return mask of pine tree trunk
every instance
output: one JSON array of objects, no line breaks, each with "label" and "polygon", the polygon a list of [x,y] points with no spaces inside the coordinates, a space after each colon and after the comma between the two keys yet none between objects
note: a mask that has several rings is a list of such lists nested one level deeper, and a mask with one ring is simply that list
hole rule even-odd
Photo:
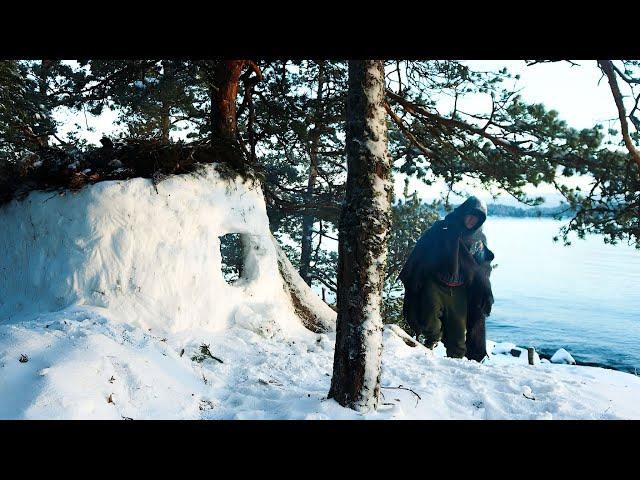
[{"label": "pine tree trunk", "polygon": [[391,164],[387,148],[386,115],[384,105],[384,66],[381,60],[349,61],[349,86],[347,104],[346,144],[348,168],[345,204],[342,211],[339,228],[339,245],[336,343],[332,381],[329,396],[342,405],[360,411],[368,411],[377,407],[380,388],[380,371],[382,348],[381,294],[383,285],[387,251],[387,240],[390,226]]},{"label": "pine tree trunk", "polygon": [[[39,92],[42,104],[47,104],[47,95],[49,71],[54,61],[50,60],[41,60],[40,69],[40,77],[38,80],[39,88]],[[39,143],[41,147],[47,147],[49,144],[49,135],[44,135],[39,139]],[[51,112],[47,112],[49,116]]]},{"label": "pine tree trunk", "polygon": [[[160,140],[163,145],[169,144],[170,136],[170,115],[171,105],[164,98],[162,101],[162,106],[160,114],[160,132],[161,136]],[[171,61],[162,61],[163,71],[163,76],[168,79],[172,79],[174,70]]]},{"label": "pine tree trunk", "polygon": [[245,60],[226,60],[219,62],[215,69],[212,87],[210,91],[211,101],[211,133],[214,138],[222,138],[234,142],[236,141],[237,133],[237,110],[236,101],[238,90],[239,80]]},{"label": "pine tree trunk", "polygon": [[250,89],[248,99],[248,105],[249,113],[248,117],[247,126],[248,137],[250,149],[250,162],[255,164],[257,162],[256,149],[255,124],[256,118],[255,107],[252,99],[253,93],[254,84],[249,85],[245,86]]},{"label": "pine tree trunk", "polygon": [[161,124],[161,143],[165,145],[169,143],[170,137],[170,108],[164,101],[162,105]]},{"label": "pine tree trunk", "polygon": [[[310,204],[313,200],[313,196],[318,172],[318,152],[322,126],[323,108],[324,72],[324,65],[320,61],[318,73],[318,89],[316,99],[317,103],[316,116],[314,122],[314,128],[311,134],[310,159],[310,168],[307,188],[304,199],[306,204]],[[311,286],[310,270],[310,266],[312,250],[312,233],[315,217],[310,214],[303,215],[302,226],[302,239],[300,263],[300,275],[307,284]]]}]

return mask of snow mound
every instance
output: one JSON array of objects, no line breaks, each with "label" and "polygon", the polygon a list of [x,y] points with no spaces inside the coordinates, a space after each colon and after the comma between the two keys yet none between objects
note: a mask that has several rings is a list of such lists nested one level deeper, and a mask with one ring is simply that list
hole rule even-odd
[{"label": "snow mound", "polygon": [[[100,307],[103,317],[147,330],[175,332],[196,327],[218,332],[236,323],[269,336],[279,331],[292,332],[304,327],[292,307],[292,297],[286,288],[279,270],[277,248],[271,235],[263,196],[259,187],[236,179],[221,178],[214,165],[208,165],[196,174],[172,176],[155,186],[147,179],[99,182],[74,193],[31,192],[25,200],[12,202],[0,208],[0,252],[0,321],[22,321],[44,312],[54,312],[73,306]],[[231,233],[241,234],[245,255],[242,277],[230,286],[223,277],[219,237]],[[323,304],[326,325],[335,324],[335,313],[319,299],[314,300]]]},{"label": "snow mound", "polygon": [[266,315],[264,316],[260,313],[256,312],[247,305],[240,305],[237,309],[234,316],[235,324],[236,325],[251,331],[265,338],[271,338],[279,336],[281,330],[273,315]]},{"label": "snow mound", "polygon": [[[362,415],[327,399],[333,366],[335,313],[308,291],[273,242],[261,191],[238,180],[222,179],[212,165],[197,175],[172,176],[154,188],[149,180],[102,182],[70,195],[32,192],[26,199],[0,207],[0,371],[0,419],[490,419],[640,419],[640,377],[593,367],[567,368],[547,362],[528,366],[526,353],[516,357],[507,354],[515,344],[487,342],[490,361],[481,364],[463,359],[445,358],[442,344],[429,351],[396,326],[384,327],[380,409]],[[223,279],[219,237],[229,233],[241,233],[245,254],[242,276],[231,285]],[[302,325],[306,321],[322,330],[315,333]]]},{"label": "snow mound", "polygon": [[554,355],[550,358],[551,363],[562,364],[569,364],[573,365],[577,363],[572,356],[565,349],[561,348],[554,353]]}]

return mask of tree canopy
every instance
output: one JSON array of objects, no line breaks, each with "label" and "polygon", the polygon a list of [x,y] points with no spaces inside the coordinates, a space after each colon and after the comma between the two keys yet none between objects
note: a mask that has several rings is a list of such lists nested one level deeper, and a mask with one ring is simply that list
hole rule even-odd
[{"label": "tree canopy", "polygon": [[[346,62],[321,60],[220,61],[216,60],[79,60],[71,63],[57,60],[0,61],[0,168],[34,169],[39,148],[55,148],[67,152],[95,149],[82,137],[83,126],[61,128],[60,114],[99,115],[107,110],[114,112],[118,129],[112,140],[146,141],[161,145],[201,145],[216,142],[216,119],[229,122],[243,159],[260,169],[273,232],[282,239],[289,256],[308,282],[335,291],[335,250],[325,247],[337,237],[336,224],[344,196],[346,175],[345,136]],[[539,205],[543,199],[526,196],[525,187],[552,184],[565,198],[567,211],[573,214],[561,232],[566,244],[572,231],[581,237],[589,233],[602,233],[608,242],[626,241],[640,247],[640,163],[637,147],[640,127],[639,102],[640,67],[637,61],[597,61],[619,113],[620,144],[606,144],[603,125],[577,130],[544,105],[526,103],[512,85],[513,76],[507,71],[476,71],[460,60],[385,61],[389,145],[394,172],[432,184],[440,179],[448,186],[442,198],[447,207],[450,192],[456,192],[471,178],[492,192],[504,190],[526,205]],[[469,112],[467,99],[481,96],[489,100],[490,109]],[[228,115],[219,110],[220,92],[228,90],[235,99]],[[583,177],[590,188],[571,186],[565,179]],[[419,200],[410,193],[397,208],[405,208]]]}]

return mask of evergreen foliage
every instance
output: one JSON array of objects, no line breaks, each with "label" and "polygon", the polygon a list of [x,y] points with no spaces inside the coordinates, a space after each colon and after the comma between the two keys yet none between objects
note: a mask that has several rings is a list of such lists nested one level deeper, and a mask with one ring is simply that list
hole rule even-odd
[{"label": "evergreen foliage", "polygon": [[[528,198],[523,189],[527,185],[552,184],[564,197],[565,205],[555,210],[536,209],[516,210],[490,205],[492,215],[556,215],[570,220],[559,234],[568,245],[571,232],[581,238],[590,233],[602,233],[609,243],[624,241],[640,246],[640,168],[616,130],[605,131],[602,124],[578,131],[542,104],[526,104],[512,85],[514,78],[505,70],[494,72],[475,71],[458,60],[399,61],[385,61],[389,146],[395,173],[417,178],[429,185],[442,178],[453,193],[462,180],[474,179],[493,193],[502,188],[527,205],[538,206],[541,198]],[[85,158],[91,146],[81,137],[88,125],[80,120],[74,129],[62,128],[65,115],[95,116],[109,110],[116,114],[117,140],[180,148],[215,143],[211,136],[211,100],[219,61],[183,60],[81,60],[70,62],[55,60],[0,60],[0,181],[3,197],[10,198],[21,175],[54,163],[48,161],[51,147],[60,151],[60,158]],[[346,175],[345,134],[346,62],[322,60],[272,60],[255,62],[262,75],[257,76],[247,69],[240,77],[238,95],[238,141],[243,151],[241,158],[252,164],[262,182],[273,232],[291,260],[313,286],[335,293],[337,221],[344,197]],[[415,195],[398,199],[394,206],[394,225],[389,248],[389,277],[413,240],[436,213],[436,205],[423,205]],[[640,62],[628,61],[598,61],[599,66],[629,88],[624,129],[630,142],[640,142],[637,86],[640,82]],[[76,186],[112,177],[108,175],[92,180],[79,178],[79,172],[67,169],[76,162],[70,160],[52,173],[59,185]],[[390,283],[385,284],[386,310],[391,321],[397,320],[396,285]],[[487,111],[466,111],[464,100],[481,96],[491,101]],[[568,186],[564,179],[581,175],[591,183],[588,190]],[[30,184],[35,188],[57,183],[43,178]],[[439,211],[452,208],[446,191]]]}]

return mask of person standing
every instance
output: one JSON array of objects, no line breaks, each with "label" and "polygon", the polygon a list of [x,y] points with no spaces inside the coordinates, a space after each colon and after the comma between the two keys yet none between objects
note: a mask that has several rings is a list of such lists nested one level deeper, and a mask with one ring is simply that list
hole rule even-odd
[{"label": "person standing", "polygon": [[[486,239],[481,229],[487,217],[487,205],[476,197],[472,196],[441,220],[437,221],[421,236],[408,258],[399,276],[405,288],[403,316],[417,337],[424,335],[426,347],[433,348],[438,341],[443,340],[448,357],[461,358],[467,354],[467,340],[468,320],[472,319],[474,335],[484,342],[484,319],[490,312],[494,300],[489,279],[490,263],[495,257],[486,245]],[[477,357],[485,347],[478,347],[478,338],[469,343],[474,347],[473,357]]]}]

